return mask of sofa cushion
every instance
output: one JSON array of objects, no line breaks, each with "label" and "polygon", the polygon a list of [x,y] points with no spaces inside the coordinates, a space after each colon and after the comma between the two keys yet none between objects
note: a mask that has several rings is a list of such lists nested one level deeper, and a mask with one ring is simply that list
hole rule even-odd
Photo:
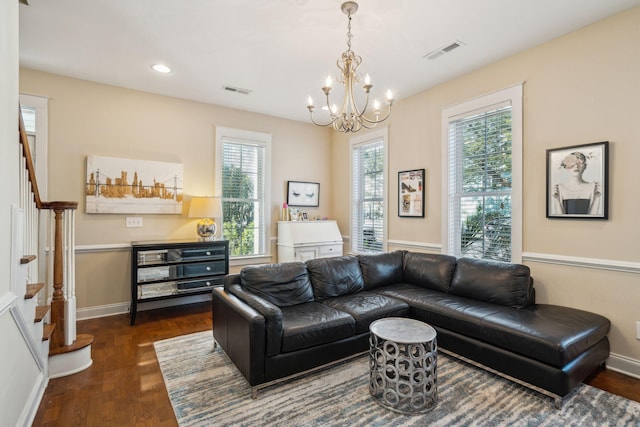
[{"label": "sofa cushion", "polygon": [[403,269],[403,259],[404,251],[396,251],[388,253],[381,253],[366,255],[359,255],[358,259],[364,282],[364,289],[369,290],[379,286],[388,285],[402,281]]},{"label": "sofa cushion", "polygon": [[306,262],[307,269],[309,273],[315,299],[319,301],[324,299],[353,293],[362,290],[364,283],[358,260],[355,256],[342,256],[338,257],[313,259]]},{"label": "sofa cushion", "polygon": [[456,267],[456,258],[448,255],[406,252],[404,256],[404,266],[403,277],[405,282],[431,289],[447,293],[449,291],[451,283]]},{"label": "sofa cushion", "polygon": [[355,335],[355,320],[348,314],[318,302],[310,302],[303,304],[282,308],[282,352],[284,353],[320,345]]},{"label": "sofa cushion", "polygon": [[515,264],[488,260],[467,258],[459,258],[457,264],[450,289],[451,294],[467,297],[479,301],[489,302],[500,305],[522,308],[529,304],[531,281],[529,267],[521,264]]},{"label": "sofa cushion", "polygon": [[293,262],[289,263],[257,265],[244,267],[241,271],[240,276],[240,283],[243,288],[256,295],[279,307],[285,307],[313,301],[313,292],[305,264],[300,262]]},{"label": "sofa cushion", "polygon": [[336,309],[347,313],[355,319],[355,331],[357,334],[369,331],[369,324],[378,319],[388,317],[405,317],[409,316],[409,308],[408,304],[398,299],[366,291],[362,291],[358,293],[325,299],[322,303]]},{"label": "sofa cushion", "polygon": [[358,260],[364,281],[364,290],[370,290],[379,286],[389,285],[393,283],[397,283],[402,281],[402,260],[404,255],[404,251],[394,251],[368,255],[358,255]]},{"label": "sofa cushion", "polygon": [[525,356],[556,367],[562,367],[606,337],[611,323],[601,315],[572,308],[541,304],[533,305],[520,309],[483,302],[427,289],[411,284],[399,284],[379,288],[375,291],[405,301],[411,308],[411,317],[436,327],[448,330]]},{"label": "sofa cushion", "polygon": [[573,308],[544,304],[537,304],[519,310],[505,307],[500,311],[486,316],[483,320],[483,336],[478,338],[498,346],[557,367],[563,367],[607,336],[610,329],[610,321],[601,315]]}]

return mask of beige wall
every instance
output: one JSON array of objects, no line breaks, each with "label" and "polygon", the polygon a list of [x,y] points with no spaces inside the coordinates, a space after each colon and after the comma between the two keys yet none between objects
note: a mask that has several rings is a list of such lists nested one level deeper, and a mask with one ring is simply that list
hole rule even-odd
[{"label": "beige wall", "polygon": [[[640,341],[636,340],[635,322],[640,320],[640,260],[638,214],[640,203],[638,195],[640,147],[640,129],[638,125],[640,58],[640,7],[629,11],[486,67],[396,103],[389,126],[389,238],[396,248],[407,242],[435,248],[441,245],[442,145],[441,112],[443,108],[524,81],[524,155],[523,240],[524,262],[531,267],[540,302],[571,306],[600,313],[610,318],[613,324],[610,336],[612,352],[640,361]],[[545,215],[546,149],[610,140],[610,178],[609,220],[549,220]],[[426,168],[426,215],[425,219],[399,218],[396,213],[397,171]],[[333,162],[340,165],[333,182],[335,214],[345,235],[349,233],[349,194],[334,184],[348,178],[348,138],[341,135],[333,138]],[[608,270],[570,266],[565,257],[579,257],[579,261],[592,261]],[[552,265],[527,259],[527,254],[542,254]],[[632,271],[627,273],[616,265],[631,263]]]},{"label": "beige wall", "polygon": [[[312,125],[190,101],[166,97],[29,70],[20,69],[20,89],[22,93],[49,97],[49,200],[78,200],[79,206],[76,218],[76,244],[80,249],[77,259],[77,303],[79,309],[128,302],[130,293],[129,284],[130,254],[125,250],[93,252],[96,245],[120,245],[140,240],[195,238],[195,221],[186,217],[190,197],[196,195],[214,195],[215,127],[220,126],[272,134],[272,154],[271,207],[272,219],[271,236],[276,237],[276,221],[282,202],[286,200],[286,180],[312,181],[321,183],[321,189],[329,189],[331,180],[329,130]],[[85,214],[83,194],[87,155],[96,155],[183,163],[185,204],[182,215],[142,215],[144,228],[125,228],[125,215],[105,214]],[[328,216],[331,212],[331,202],[327,192],[321,191],[320,207],[307,210],[310,216]]]}]

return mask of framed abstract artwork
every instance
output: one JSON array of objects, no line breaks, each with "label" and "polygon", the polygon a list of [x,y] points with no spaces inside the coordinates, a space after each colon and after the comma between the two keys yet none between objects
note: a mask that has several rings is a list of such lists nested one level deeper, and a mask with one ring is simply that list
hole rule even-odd
[{"label": "framed abstract artwork", "polygon": [[403,217],[425,217],[425,169],[418,169],[416,170],[402,171],[398,173],[398,216]]},{"label": "framed abstract artwork", "polygon": [[601,142],[550,149],[546,151],[547,158],[546,163],[547,174],[546,181],[546,218],[553,218],[608,219],[608,154],[609,142]]}]

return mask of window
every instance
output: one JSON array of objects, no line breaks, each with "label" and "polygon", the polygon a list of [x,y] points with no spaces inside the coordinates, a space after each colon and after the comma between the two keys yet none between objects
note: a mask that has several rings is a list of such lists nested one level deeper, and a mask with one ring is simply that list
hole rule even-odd
[{"label": "window", "polygon": [[494,93],[443,110],[443,138],[445,146],[446,199],[443,203],[447,227],[443,231],[445,252],[451,255],[511,262],[521,262],[521,190],[522,128],[521,111],[522,85]]},{"label": "window", "polygon": [[218,164],[216,171],[218,177],[216,181],[218,192],[221,196],[223,214],[222,237],[229,241],[230,257],[242,257],[267,255],[269,250],[268,238],[269,210],[270,204],[268,198],[270,191],[268,187],[269,177],[270,135],[258,133],[218,127],[216,131]]},{"label": "window", "polygon": [[386,212],[387,204],[386,189],[387,159],[386,148],[387,132],[386,128],[380,131],[367,134],[362,137],[352,139],[352,204],[351,215],[352,223],[351,250],[356,253],[381,252],[386,249]]}]

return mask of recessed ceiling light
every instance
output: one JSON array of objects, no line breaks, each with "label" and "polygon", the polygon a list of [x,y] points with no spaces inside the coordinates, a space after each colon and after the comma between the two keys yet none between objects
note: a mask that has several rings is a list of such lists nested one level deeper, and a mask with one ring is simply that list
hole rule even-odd
[{"label": "recessed ceiling light", "polygon": [[161,73],[170,73],[171,71],[171,69],[167,66],[163,64],[153,64],[151,68],[155,71]]}]

